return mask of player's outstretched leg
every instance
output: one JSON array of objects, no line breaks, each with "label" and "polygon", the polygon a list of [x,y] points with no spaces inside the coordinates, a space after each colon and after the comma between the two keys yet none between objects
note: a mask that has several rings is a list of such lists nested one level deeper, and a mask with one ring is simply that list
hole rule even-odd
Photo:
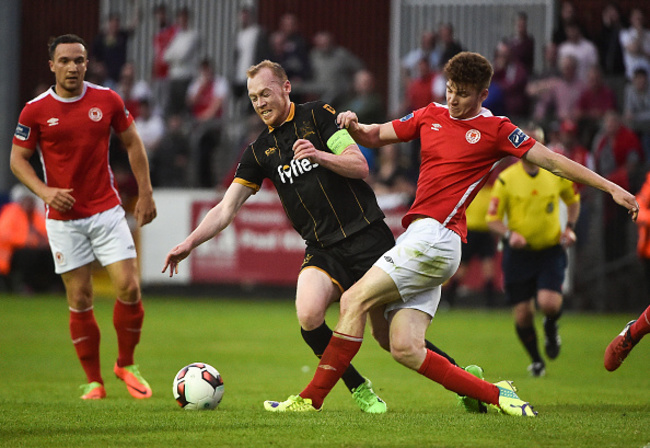
[{"label": "player's outstretched leg", "polygon": [[604,357],[604,366],[609,371],[615,371],[621,365],[638,341],[632,339],[630,328],[636,321],[634,320],[628,323],[621,332],[621,333],[612,340],[606,349]]},{"label": "player's outstretched leg", "polygon": [[[387,412],[387,405],[375,392],[372,387],[372,383],[358,372],[353,365],[349,365],[341,377],[346,386],[350,390],[353,399],[362,412],[377,414],[381,414]],[[301,328],[301,336],[320,360],[332,336],[333,332],[325,323],[312,330],[307,330]]]}]

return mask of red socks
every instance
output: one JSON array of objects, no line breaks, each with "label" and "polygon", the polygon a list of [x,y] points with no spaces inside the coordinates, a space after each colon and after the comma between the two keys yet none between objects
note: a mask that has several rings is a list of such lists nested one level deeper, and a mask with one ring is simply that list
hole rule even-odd
[{"label": "red socks", "polygon": [[452,364],[445,358],[428,349],[427,354],[425,359],[418,372],[424,376],[440,384],[447,389],[461,395],[476,398],[485,403],[498,405],[499,399],[499,391],[498,387],[490,383],[480,379],[462,369]]},{"label": "red socks", "polygon": [[73,343],[79,360],[87,377],[88,383],[93,382],[98,382],[103,384],[100,367],[99,347],[100,343],[100,331],[94,316],[93,308],[83,311],[78,311],[70,310],[70,316],[69,325],[71,337]]},{"label": "red socks", "polygon": [[135,348],[139,342],[140,338],[144,315],[143,305],[141,300],[134,304],[125,303],[117,299],[115,303],[113,317],[113,323],[117,334],[118,348],[118,356],[117,363],[119,367],[128,366],[134,364],[134,354]]},{"label": "red socks", "polygon": [[357,338],[344,335],[335,332],[322,356],[314,376],[312,380],[299,395],[304,398],[310,398],[314,407],[318,409],[321,407],[325,398],[349,366],[353,358],[359,350],[362,342],[362,338]]},{"label": "red socks", "polygon": [[630,333],[634,341],[637,342],[646,334],[650,333],[650,305],[639,317],[636,321],[630,328]]}]

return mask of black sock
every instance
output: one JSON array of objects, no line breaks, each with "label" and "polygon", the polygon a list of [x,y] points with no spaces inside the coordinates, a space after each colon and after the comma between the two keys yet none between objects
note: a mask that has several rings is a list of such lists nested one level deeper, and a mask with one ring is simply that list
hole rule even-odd
[{"label": "black sock", "polygon": [[428,340],[425,339],[425,344],[426,348],[436,353],[441,356],[445,357],[448,360],[454,365],[458,365],[454,359],[445,352],[443,351]]},{"label": "black sock", "polygon": [[538,349],[537,336],[534,326],[526,327],[520,327],[516,324],[516,331],[518,336],[524,347],[530,356],[533,362],[543,362]]},{"label": "black sock", "polygon": [[548,338],[552,339],[556,337],[557,333],[557,327],[558,329],[557,322],[562,314],[562,309],[554,315],[550,315],[545,317],[544,322],[544,328],[545,334]]},{"label": "black sock", "polygon": [[[321,358],[331,338],[333,333],[324,321],[322,325],[312,330],[308,331],[301,328],[301,333],[304,340],[318,358]],[[342,379],[348,389],[351,391],[365,382],[365,378],[350,364],[350,365],[343,374]]]}]

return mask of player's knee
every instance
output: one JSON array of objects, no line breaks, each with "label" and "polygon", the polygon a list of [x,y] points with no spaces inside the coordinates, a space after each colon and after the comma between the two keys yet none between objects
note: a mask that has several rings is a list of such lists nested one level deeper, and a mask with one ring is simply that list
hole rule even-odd
[{"label": "player's knee", "polygon": [[136,278],[132,278],[134,279],[129,279],[118,285],[116,285],[117,293],[118,297],[124,302],[129,303],[137,303],[140,299],[140,286]]},{"label": "player's knee", "polygon": [[392,337],[390,345],[390,351],[391,355],[396,361],[405,366],[412,368],[417,364],[418,356],[422,349],[422,345],[408,338]]},{"label": "player's knee", "polygon": [[297,315],[299,323],[302,329],[309,331],[313,330],[319,327],[323,324],[324,320],[324,312],[316,312],[313,310],[297,310]]}]

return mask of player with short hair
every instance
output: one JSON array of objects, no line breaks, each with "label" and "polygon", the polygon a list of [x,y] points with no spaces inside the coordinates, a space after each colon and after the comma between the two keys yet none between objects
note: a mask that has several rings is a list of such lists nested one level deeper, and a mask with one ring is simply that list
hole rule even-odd
[{"label": "player with short hair", "polygon": [[477,399],[510,415],[535,416],[531,406],[518,397],[511,382],[507,381],[492,384],[453,366],[450,362],[425,347],[423,337],[435,314],[440,298],[440,287],[456,270],[460,261],[461,242],[466,234],[465,210],[501,158],[510,155],[521,157],[558,175],[596,187],[609,193],[636,218],[638,206],[633,195],[584,167],[550,150],[525,134],[505,117],[494,116],[481,105],[487,97],[493,70],[488,60],[477,53],[462,52],[449,60],[444,69],[447,80],[446,106],[433,103],[402,118],[383,124],[360,124],[355,114],[349,111],[339,114],[338,121],[362,146],[373,147],[420,138],[422,143],[420,175],[414,203],[401,222],[408,230],[398,238],[396,246],[385,253],[363,277],[341,296],[341,318],[312,380],[302,392],[282,402],[265,401],[265,410],[276,412],[299,412],[320,410],[327,395],[361,346],[368,313],[384,308],[390,327],[390,351],[396,361],[459,394]]},{"label": "player with short hair", "polygon": [[[290,99],[291,85],[281,64],[266,60],[250,68],[247,73],[249,97],[256,112],[267,127],[244,151],[233,181],[220,203],[210,210],[198,227],[181,243],[170,250],[166,257],[163,272],[169,268],[170,276],[178,272],[178,264],[189,255],[194,248],[217,235],[231,223],[246,200],[258,191],[265,179],[272,180],[289,220],[306,242],[305,257],[297,280],[296,309],[303,339],[319,358],[333,335],[325,320],[326,310],[369,269],[380,255],[394,245],[394,239],[371,188],[363,179],[369,171],[365,158],[346,130],[337,128],[335,109],[321,101],[295,105]],[[340,375],[362,411],[370,413],[386,413],[386,404],[374,392],[371,384],[350,365]],[[383,346],[388,347],[388,328],[378,309],[371,317],[373,332]],[[424,343],[434,351],[438,349],[421,335]]]},{"label": "player with short hair", "polygon": [[[70,314],[69,326],[72,340],[88,381],[83,387],[82,399],[100,399],[106,396],[99,358],[100,331],[93,312],[92,263],[97,259],[106,269],[117,292],[113,320],[118,342],[118,356],[114,369],[115,374],[124,381],[130,394],[136,398],[149,398],[153,392],[134,362],[134,352],[140,338],[144,316],[138,274],[136,250],[109,162],[109,140],[112,129],[116,132],[127,151],[131,167],[138,185],[138,198],[134,212],[138,225],[145,225],[155,218],[156,212],[145,149],[130,115],[118,94],[109,89],[83,81],[88,63],[86,42],[76,35],[66,34],[54,38],[49,44],[49,66],[55,77],[55,85],[26,104],[21,113],[13,139],[10,163],[15,176],[46,203],[46,227],[56,272],[61,275],[65,287]],[[30,163],[30,158],[37,149],[43,165],[45,182],[41,181]]]},{"label": "player with short hair", "polygon": [[[506,168],[499,176],[493,187],[489,208],[486,213],[488,228],[503,240],[503,255],[502,262],[507,303],[512,306],[517,336],[532,360],[527,369],[534,378],[545,375],[546,365],[539,351],[534,321],[535,311],[538,307],[544,315],[545,351],[548,359],[556,359],[560,352],[561,340],[558,331],[558,321],[562,313],[563,298],[562,290],[567,262],[566,248],[572,246],[576,240],[574,229],[580,213],[580,197],[571,181],[556,176],[523,158],[518,162]],[[543,144],[543,131],[537,125],[529,125],[523,131]],[[560,199],[567,205],[567,220],[563,230],[560,221]],[[507,224],[503,221],[507,215]]]}]

